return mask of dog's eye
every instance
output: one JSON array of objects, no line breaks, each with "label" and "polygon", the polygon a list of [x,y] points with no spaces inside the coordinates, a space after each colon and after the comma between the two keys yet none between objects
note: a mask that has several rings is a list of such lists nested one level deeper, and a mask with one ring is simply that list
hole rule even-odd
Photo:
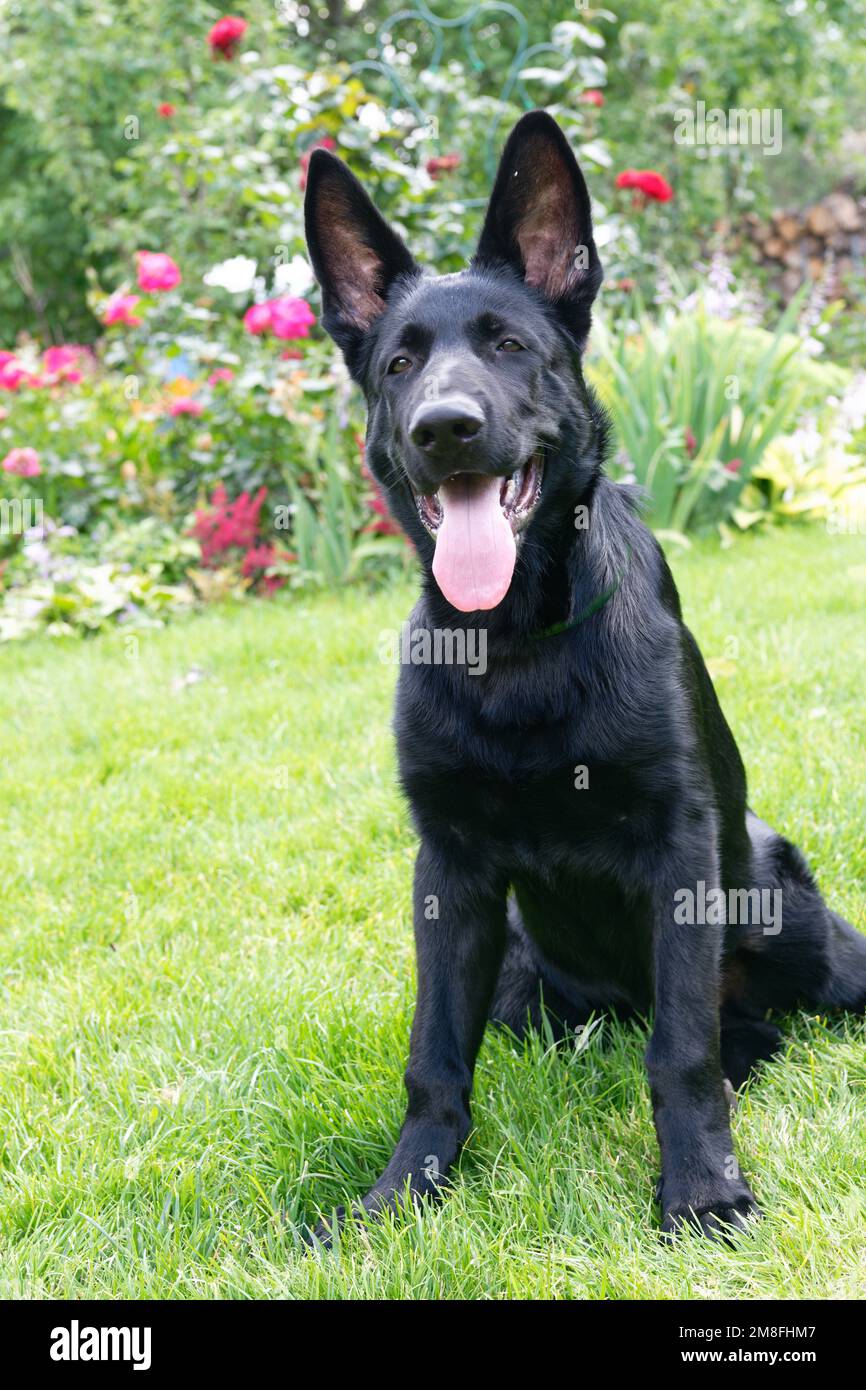
[{"label": "dog's eye", "polygon": [[512,352],[517,352],[525,350],[522,344],[514,338],[507,338],[498,344],[497,351]]},{"label": "dog's eye", "polygon": [[410,369],[412,365],[411,360],[404,356],[396,356],[390,363],[387,370],[388,374],[400,374]]}]

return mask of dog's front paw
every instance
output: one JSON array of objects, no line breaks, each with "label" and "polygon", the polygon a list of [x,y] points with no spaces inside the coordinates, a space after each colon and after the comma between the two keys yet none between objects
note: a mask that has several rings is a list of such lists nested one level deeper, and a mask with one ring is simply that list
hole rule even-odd
[{"label": "dog's front paw", "polygon": [[340,1206],[333,1211],[329,1217],[323,1218],[313,1227],[307,1227],[303,1232],[304,1240],[312,1249],[318,1244],[328,1250],[332,1247],[335,1236],[344,1223],[346,1216],[346,1207]]},{"label": "dog's front paw", "polygon": [[747,1231],[751,1222],[758,1219],[761,1213],[753,1194],[744,1183],[729,1184],[726,1190],[710,1195],[704,1192],[671,1200],[661,1197],[663,1216],[661,1228],[664,1239],[672,1240],[679,1231],[689,1229],[695,1230],[710,1239],[730,1244]]},{"label": "dog's front paw", "polygon": [[400,1214],[420,1205],[424,1198],[433,1195],[434,1189],[410,1186],[408,1181],[400,1188],[376,1186],[365,1197],[348,1207],[340,1206],[326,1217],[322,1218],[312,1230],[307,1232],[307,1241],[312,1247],[317,1242],[326,1249],[330,1249],[339,1230],[351,1221],[362,1225],[370,1220],[374,1220],[389,1211]]}]

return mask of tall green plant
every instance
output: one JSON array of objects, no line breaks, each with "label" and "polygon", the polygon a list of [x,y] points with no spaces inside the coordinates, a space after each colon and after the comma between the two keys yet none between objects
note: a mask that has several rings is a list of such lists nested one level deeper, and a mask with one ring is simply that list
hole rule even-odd
[{"label": "tall green plant", "polygon": [[799,371],[801,343],[792,333],[801,301],[795,299],[783,315],[774,334],[764,333],[736,320],[729,322],[712,318],[701,304],[692,312],[672,313],[655,324],[640,303],[636,308],[637,333],[613,336],[599,323],[593,337],[599,357],[594,376],[601,395],[613,419],[619,443],[637,482],[650,497],[649,521],[656,528],[680,533],[724,520],[732,511],[768,444],[792,424],[800,406],[804,390]]}]

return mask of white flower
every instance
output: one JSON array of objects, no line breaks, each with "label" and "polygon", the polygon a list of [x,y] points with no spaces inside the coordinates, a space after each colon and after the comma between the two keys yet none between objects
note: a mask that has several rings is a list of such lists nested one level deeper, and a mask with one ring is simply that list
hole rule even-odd
[{"label": "white flower", "polygon": [[255,260],[238,255],[214,266],[203,278],[205,284],[212,287],[221,287],[234,294],[248,293],[254,282],[257,266]]},{"label": "white flower", "polygon": [[387,115],[376,102],[367,102],[358,107],[355,114],[356,121],[368,130],[374,140],[380,135],[390,128],[390,122]]},{"label": "white flower", "polygon": [[310,265],[302,255],[297,254],[292,257],[291,262],[278,264],[274,272],[273,280],[274,294],[279,295],[287,295],[293,297],[300,297],[310,288],[313,282],[313,273]]}]

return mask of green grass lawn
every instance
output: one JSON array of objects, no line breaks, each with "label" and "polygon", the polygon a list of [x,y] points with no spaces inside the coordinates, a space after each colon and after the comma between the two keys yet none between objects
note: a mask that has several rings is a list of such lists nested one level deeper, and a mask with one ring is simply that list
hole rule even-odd
[{"label": "green grass lawn", "polygon": [[[414,843],[396,787],[389,719],[395,669],[379,661],[379,633],[407,615],[412,593],[406,586],[378,594],[257,603],[207,613],[137,640],[114,633],[84,644],[37,642],[0,651],[2,727],[2,1145],[2,1293],[42,1297],[822,1297],[862,1297],[866,1235],[866,1028],[861,1020],[800,1015],[787,1030],[785,1053],[744,1091],[733,1125],[742,1162],[767,1218],[735,1251],[685,1236],[669,1249],[660,1242],[652,1196],[657,1158],[638,1027],[606,1023],[565,1051],[489,1034],[477,1068],[473,1131],[452,1193],[440,1209],[347,1234],[338,1255],[311,1257],[298,1246],[296,1222],[365,1188],[378,1174],[398,1129],[413,986],[410,891]],[[866,866],[866,541],[813,531],[744,540],[724,553],[713,543],[673,556],[687,618],[702,644],[748,767],[754,808],[804,847],[832,904],[866,930],[863,889]]]}]

